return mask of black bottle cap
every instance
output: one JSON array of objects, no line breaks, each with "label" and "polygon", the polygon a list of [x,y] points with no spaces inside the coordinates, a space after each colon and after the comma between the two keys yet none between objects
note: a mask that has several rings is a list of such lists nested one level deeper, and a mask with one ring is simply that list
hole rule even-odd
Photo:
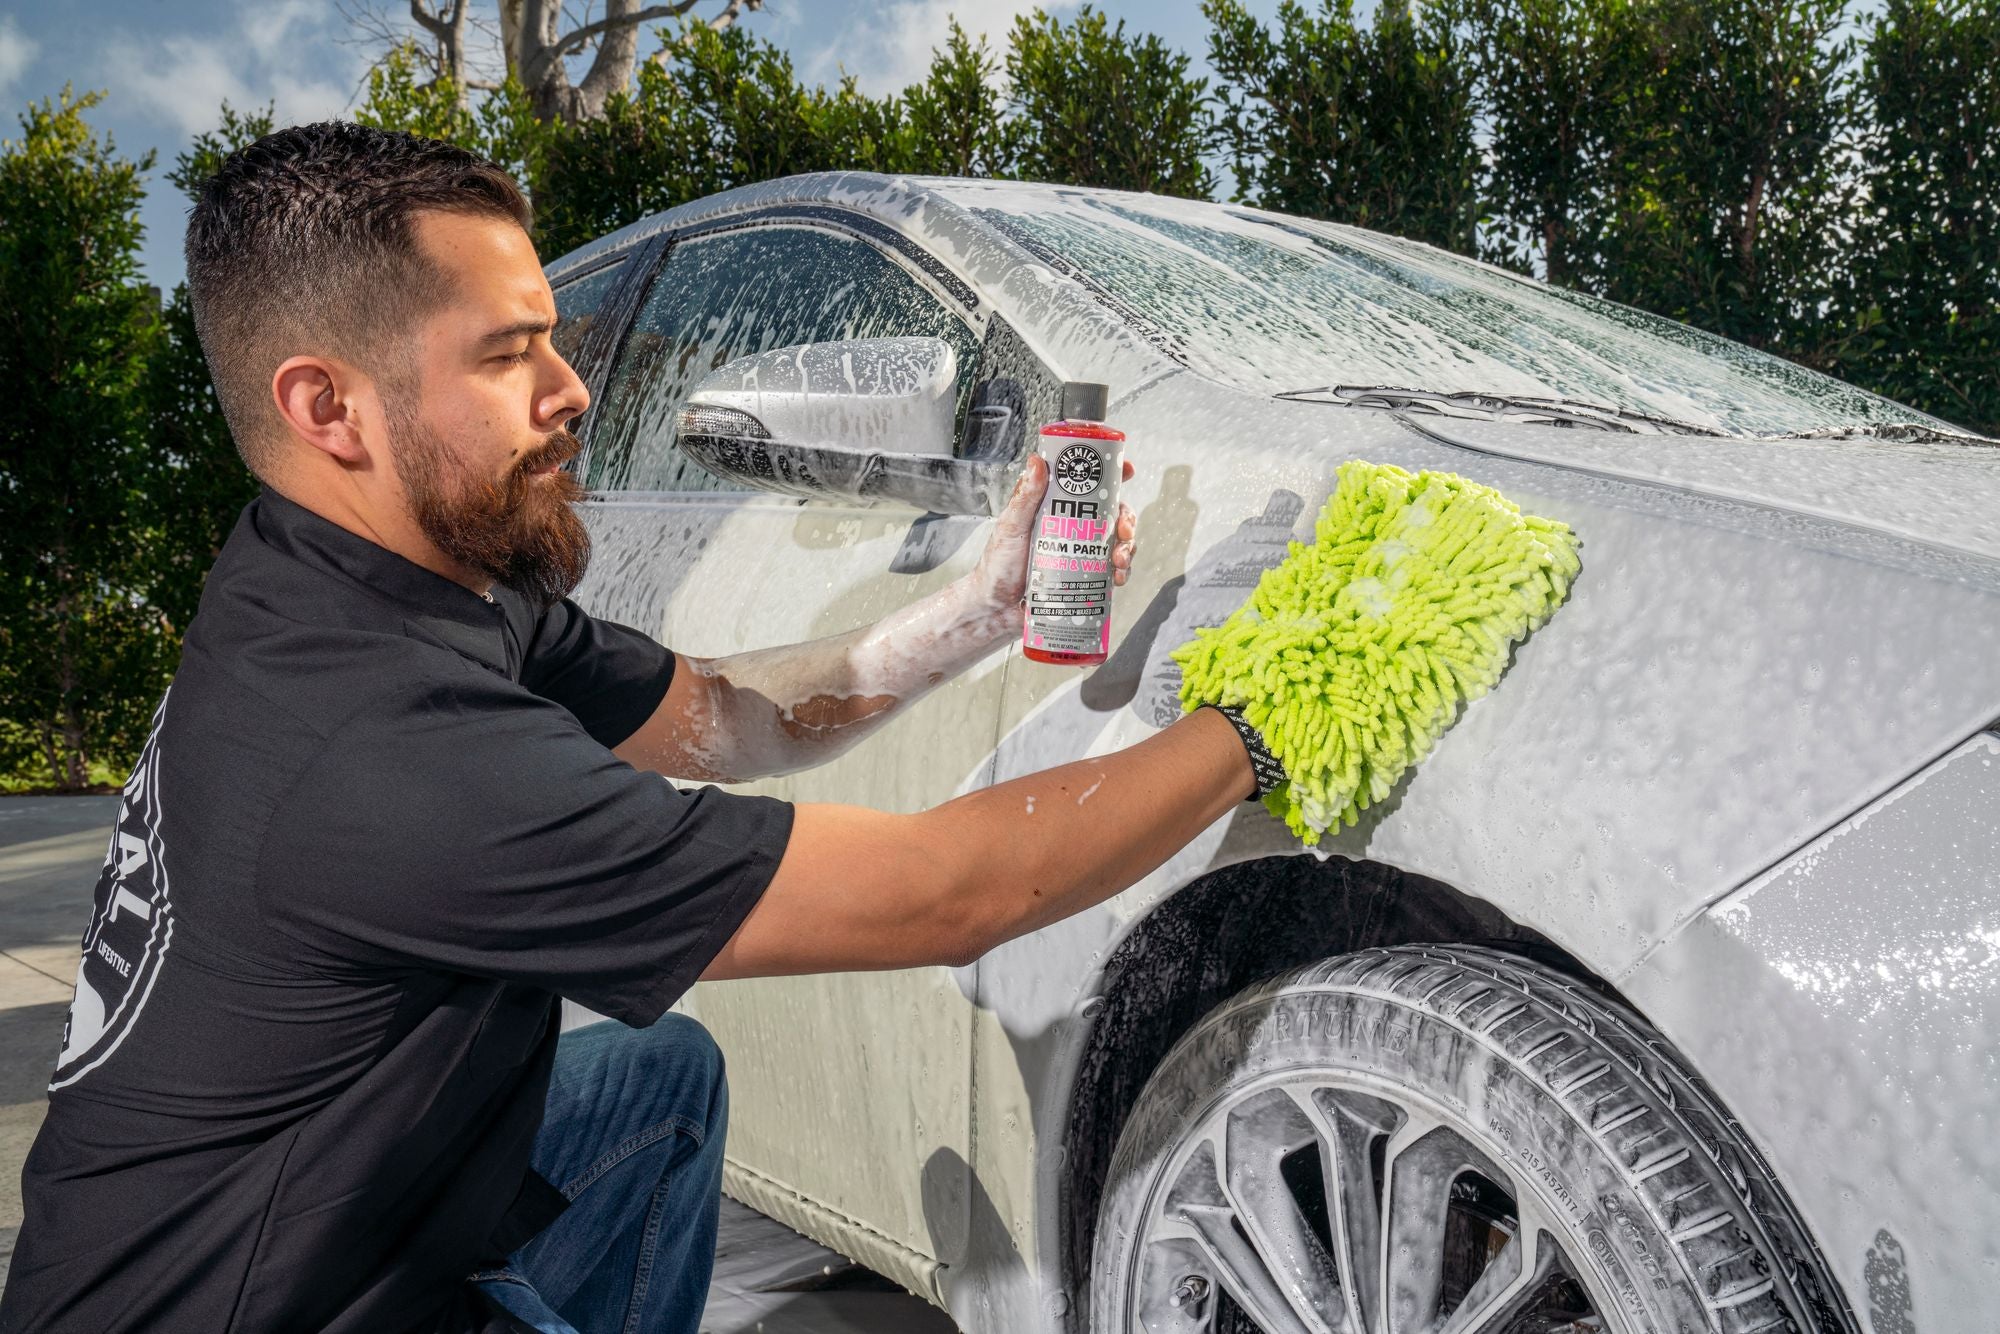
[{"label": "black bottle cap", "polygon": [[1108,403],[1108,387],[1103,384],[1087,382],[1064,382],[1062,389],[1061,419],[1072,421],[1102,422],[1106,419]]}]

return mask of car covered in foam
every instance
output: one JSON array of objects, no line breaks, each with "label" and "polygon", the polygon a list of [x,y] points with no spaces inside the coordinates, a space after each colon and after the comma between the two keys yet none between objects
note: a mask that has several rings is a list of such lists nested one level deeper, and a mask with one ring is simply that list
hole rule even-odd
[{"label": "car covered in foam", "polygon": [[1310,854],[1254,804],[1200,831],[1159,871],[1097,908],[996,949],[970,966],[700,985],[683,1001],[725,1048],[733,1087],[728,1192],[933,1299],[974,1334],[1581,1330],[1989,1331],[2000,1258],[2000,715],[2000,444],[1736,343],[1413,242],[1238,206],[1085,189],[841,173],[739,189],[649,218],[551,263],[561,346],[593,388],[581,467],[596,554],[581,602],[706,657],[841,632],[883,616],[968,570],[990,519],[907,503],[779,494],[706,467],[675,438],[679,412],[704,376],[769,349],[854,339],[941,339],[956,373],[954,435],[921,448],[1006,462],[1055,410],[1062,380],[1104,381],[1138,475],[1124,494],[1141,518],[1133,579],[1115,597],[1112,656],[1087,671],[996,653],[825,767],[751,786],[782,798],[918,810],[977,787],[1131,744],[1176,716],[1174,647],[1231,611],[1317,514],[1344,459],[1460,473],[1576,530],[1584,562],[1569,602],[1386,800]]}]

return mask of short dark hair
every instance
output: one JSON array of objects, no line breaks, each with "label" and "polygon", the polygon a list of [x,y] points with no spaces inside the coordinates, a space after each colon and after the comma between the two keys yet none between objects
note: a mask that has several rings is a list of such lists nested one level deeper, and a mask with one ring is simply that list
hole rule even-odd
[{"label": "short dark hair", "polygon": [[507,218],[532,232],[532,208],[513,179],[494,163],[445,142],[343,122],[324,122],[279,130],[233,152],[205,184],[191,213],[184,247],[194,324],[225,416],[244,462],[265,478],[281,431],[269,389],[270,375],[285,358],[302,353],[338,356],[375,369],[389,340],[450,298],[442,276],[417,248],[415,217],[433,211]]}]

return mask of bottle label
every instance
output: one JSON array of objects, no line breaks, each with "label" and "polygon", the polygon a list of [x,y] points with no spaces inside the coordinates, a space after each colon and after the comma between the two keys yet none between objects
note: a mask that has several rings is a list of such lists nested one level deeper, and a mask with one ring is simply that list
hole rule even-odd
[{"label": "bottle label", "polygon": [[1026,646],[1050,652],[1094,655],[1108,652],[1110,632],[1109,599],[1112,584],[1110,558],[1116,518],[1115,480],[1118,467],[1116,442],[1044,435],[1041,442],[1052,480],[1036,522],[1030,565],[1023,641]]}]

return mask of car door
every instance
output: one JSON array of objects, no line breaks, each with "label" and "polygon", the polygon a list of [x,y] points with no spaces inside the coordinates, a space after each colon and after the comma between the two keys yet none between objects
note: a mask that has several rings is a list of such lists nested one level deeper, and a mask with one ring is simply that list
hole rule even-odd
[{"label": "car door", "polygon": [[[707,657],[819,638],[865,625],[964,574],[979,552],[985,521],[925,516],[908,507],[797,500],[743,489],[708,473],[674,447],[672,424],[691,386],[716,365],[777,346],[854,337],[924,335],[946,338],[960,356],[962,421],[981,367],[986,316],[973,292],[930,259],[869,230],[865,223],[781,214],[671,239],[609,365],[583,437],[594,559],[578,598],[595,613],[636,625],[682,653]],[[951,1261],[962,1234],[969,1138],[970,1004],[948,968],[699,985],[681,1005],[713,1031],[729,1061],[731,1100],[730,1192],[913,1286],[935,1292],[936,1263]],[[848,754],[817,769],[742,787],[799,802],[846,802],[907,811],[938,803],[978,775],[991,753],[998,713],[1001,655],[933,693]],[[854,893],[869,893],[868,867],[856,866]]]}]

